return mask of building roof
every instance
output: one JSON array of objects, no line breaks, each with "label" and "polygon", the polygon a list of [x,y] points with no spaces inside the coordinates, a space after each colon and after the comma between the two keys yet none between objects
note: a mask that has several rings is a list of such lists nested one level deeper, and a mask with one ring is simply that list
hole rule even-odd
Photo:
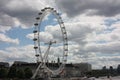
[{"label": "building roof", "polygon": [[0,67],[7,67],[5,68],[9,67],[9,63],[7,62],[0,62]]}]

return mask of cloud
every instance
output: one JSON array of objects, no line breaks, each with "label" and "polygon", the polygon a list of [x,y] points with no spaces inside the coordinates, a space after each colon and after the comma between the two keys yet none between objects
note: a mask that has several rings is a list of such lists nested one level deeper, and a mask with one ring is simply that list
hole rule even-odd
[{"label": "cloud", "polygon": [[[40,36],[39,37],[41,42],[50,42],[48,41],[53,40],[53,37],[50,33],[46,32],[40,32]],[[31,34],[26,35],[26,37],[30,39],[34,39],[34,34],[33,33]],[[38,36],[37,37],[38,39]]]},{"label": "cloud", "polygon": [[8,0],[3,0],[5,1],[0,1],[0,27],[4,30],[0,30],[0,31],[4,32],[10,30],[11,28],[20,26],[22,28],[28,28],[34,25],[33,24],[35,21],[36,16],[37,18],[37,13],[41,11],[41,9],[47,6],[51,6],[54,5],[49,3],[53,2],[55,1],[51,1],[43,0],[45,1],[35,0],[36,1],[29,0],[25,0],[21,1],[17,0],[10,0],[12,1]]},{"label": "cloud", "polygon": [[13,27],[15,27],[19,25],[20,24],[19,21],[15,18],[8,15],[2,12],[0,12],[0,29],[1,27],[0,32],[4,32],[4,34],[7,30],[8,31]]},{"label": "cloud", "polygon": [[[113,55],[119,54],[120,50],[119,49],[120,45],[119,38],[119,23],[118,21],[110,26],[107,25],[106,26],[104,20],[107,18],[103,18],[96,16],[90,17],[83,15],[75,17],[72,19],[70,19],[66,16],[64,16],[65,22],[65,24],[64,22],[66,28],[68,40],[69,42],[69,46],[68,61],[69,63],[74,62],[72,63],[86,62],[91,63],[93,66],[93,68],[98,68],[102,67],[106,65],[107,66],[112,66],[112,64],[115,68],[118,63],[118,57],[117,59],[115,55],[111,60],[110,56]],[[48,25],[50,26],[45,26],[45,32],[43,33],[50,33],[46,35],[45,34],[44,38],[48,37],[49,35],[53,36],[53,40],[56,39],[60,40],[61,38],[60,33],[61,35],[61,33],[59,25]],[[54,50],[61,51],[61,48],[55,48],[50,52],[53,53],[54,53]],[[56,56],[60,55],[59,54],[58,52],[57,54],[53,54]],[[112,30],[108,30],[111,28],[113,28]],[[103,56],[106,54],[107,54],[107,56]],[[104,60],[104,64],[103,62]],[[106,64],[107,63],[109,64]]]},{"label": "cloud", "polygon": [[19,44],[19,40],[17,39],[12,39],[5,35],[1,33],[0,36],[0,42],[4,42],[8,43]]},{"label": "cloud", "polygon": [[[21,61],[32,62],[36,62],[36,59],[35,54],[36,54],[33,48],[35,46],[33,45],[24,45],[26,46],[14,47],[8,47],[4,49],[6,50],[0,50],[0,56],[1,54],[0,59],[0,61],[5,61],[11,63],[13,63],[15,61]],[[63,46],[60,46],[56,47],[52,46],[50,50],[50,54],[49,52],[48,57],[49,61],[57,60],[58,56],[59,57],[62,59],[63,54],[62,56],[63,52],[62,54],[63,50]],[[48,47],[46,44],[46,46],[42,46],[41,44],[41,49],[43,56],[46,51]]]},{"label": "cloud", "polygon": [[90,52],[94,52],[104,54],[104,53],[111,54],[119,53],[120,52],[119,48],[120,46],[120,42],[119,41],[113,42],[112,42],[101,44],[100,43],[98,44],[93,43],[95,44],[88,44],[86,47],[86,51]]},{"label": "cloud", "polygon": [[[69,41],[71,41],[79,43],[81,45],[86,43],[85,38],[86,40],[87,35],[93,33],[91,32],[95,31],[96,27],[95,29],[92,25],[88,24],[82,24],[78,22],[74,23],[65,23],[66,27],[67,35]],[[63,38],[60,26],[58,25],[54,25],[56,26],[49,25],[51,26],[46,26],[45,29],[45,31],[40,33],[40,37],[41,41],[48,42],[51,40],[54,40],[58,42],[62,42],[63,39],[61,38]],[[33,39],[34,38],[34,34],[29,34],[25,36],[28,38]]]},{"label": "cloud", "polygon": [[101,1],[95,0],[73,0],[75,1],[71,0],[58,0],[57,2],[58,8],[59,8],[66,13],[67,13],[67,14],[69,17],[73,17],[81,14],[94,15],[98,15],[102,16],[111,17],[119,14],[120,12],[119,7],[120,9],[120,1],[118,0],[113,1],[115,0],[108,0],[110,1],[106,0],[99,0]]},{"label": "cloud", "polygon": [[5,51],[1,50],[0,49],[0,53],[1,57],[0,55],[0,61],[5,61],[11,63],[13,63],[15,61],[22,61],[31,62],[35,62],[35,59],[37,58],[34,57],[35,53],[33,47],[33,45],[25,45],[27,46],[17,47],[9,47],[4,50]]}]

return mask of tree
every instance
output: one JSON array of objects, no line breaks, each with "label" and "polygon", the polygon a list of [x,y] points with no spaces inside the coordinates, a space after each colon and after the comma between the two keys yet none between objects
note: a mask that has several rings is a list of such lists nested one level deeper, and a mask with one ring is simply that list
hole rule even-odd
[{"label": "tree", "polygon": [[7,69],[3,68],[1,69],[0,70],[0,78],[6,78],[8,73]]},{"label": "tree", "polygon": [[104,76],[108,75],[108,68],[107,70],[106,66],[103,66],[102,70],[101,71],[102,75]]},{"label": "tree", "polygon": [[103,66],[102,70],[107,70],[106,66]]},{"label": "tree", "polygon": [[16,77],[16,73],[17,71],[15,66],[13,66],[9,69],[8,76],[10,78],[15,78]]},{"label": "tree", "polygon": [[18,69],[17,72],[17,78],[23,79],[25,76],[23,69]]},{"label": "tree", "polygon": [[25,71],[25,78],[31,78],[33,74],[31,69],[29,68],[25,68],[24,73]]},{"label": "tree", "polygon": [[117,68],[117,73],[120,74],[120,63]]},{"label": "tree", "polygon": [[110,66],[109,71],[110,75],[113,75],[114,73],[114,71],[113,66]]}]

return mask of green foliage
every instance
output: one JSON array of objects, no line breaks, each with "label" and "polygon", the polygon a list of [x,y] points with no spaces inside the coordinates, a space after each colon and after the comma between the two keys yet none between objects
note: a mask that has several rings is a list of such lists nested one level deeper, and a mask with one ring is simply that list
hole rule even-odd
[{"label": "green foliage", "polygon": [[32,77],[33,74],[31,69],[29,68],[25,68],[24,73],[25,71],[25,78],[29,78],[28,79]]},{"label": "green foliage", "polygon": [[3,68],[1,69],[0,70],[0,78],[6,78],[8,73],[7,69]]},{"label": "green foliage", "polygon": [[117,73],[120,74],[120,65],[118,65],[117,69]]},{"label": "green foliage", "polygon": [[22,79],[25,77],[25,73],[24,73],[23,69],[18,69],[17,72],[17,78]]},{"label": "green foliage", "polygon": [[97,78],[101,76],[107,76],[108,74],[108,70],[106,69],[107,70],[101,69],[103,70],[93,70],[89,72],[88,72],[85,74],[89,77],[96,77]]},{"label": "green foliage", "polygon": [[113,66],[110,66],[109,71],[110,76],[113,76],[114,75],[114,71]]},{"label": "green foliage", "polygon": [[15,66],[13,66],[9,69],[8,76],[10,78],[16,78],[16,75],[17,71]]},{"label": "green foliage", "polygon": [[26,78],[27,79],[31,78],[33,74],[31,69],[29,68],[24,68],[26,69],[22,68],[17,68],[16,66],[12,66],[12,68],[11,66],[9,70],[7,69],[3,69],[5,68],[0,69],[0,78],[5,78],[9,77],[7,78],[18,79],[22,79]]},{"label": "green foliage", "polygon": [[102,70],[107,70],[106,66],[103,66]]}]

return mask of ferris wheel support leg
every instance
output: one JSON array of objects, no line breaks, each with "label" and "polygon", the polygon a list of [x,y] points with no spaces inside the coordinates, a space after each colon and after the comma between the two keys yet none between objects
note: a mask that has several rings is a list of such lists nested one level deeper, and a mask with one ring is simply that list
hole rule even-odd
[{"label": "ferris wheel support leg", "polygon": [[36,76],[42,64],[43,63],[40,63],[35,72],[31,78],[32,79],[34,79]]}]

